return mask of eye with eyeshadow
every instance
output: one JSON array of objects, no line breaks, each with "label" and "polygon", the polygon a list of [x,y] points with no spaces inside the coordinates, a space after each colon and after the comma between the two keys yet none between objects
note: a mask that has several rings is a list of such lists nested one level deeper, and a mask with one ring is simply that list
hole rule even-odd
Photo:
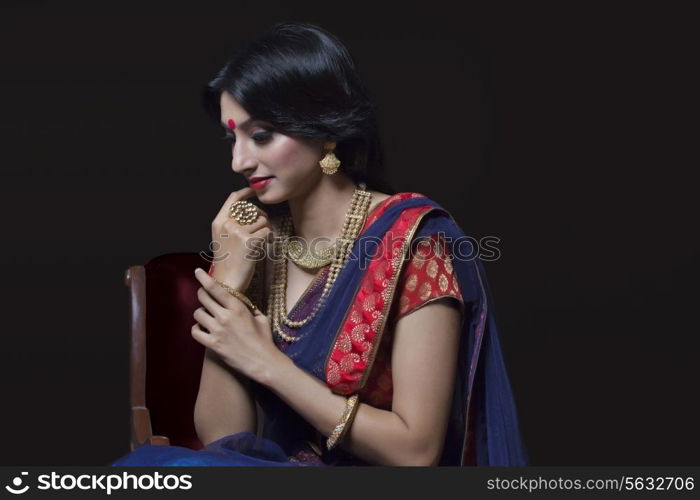
[{"label": "eye with eyeshadow", "polygon": [[251,136],[254,141],[259,144],[263,144],[270,140],[272,136],[272,131],[268,130],[263,130],[256,132]]},{"label": "eye with eyeshadow", "polygon": [[[269,130],[262,130],[251,135],[251,138],[258,144],[263,144],[269,141],[272,137],[273,132]],[[222,135],[221,140],[225,141],[231,144],[235,143],[236,139],[236,135],[228,132],[223,136]]]}]

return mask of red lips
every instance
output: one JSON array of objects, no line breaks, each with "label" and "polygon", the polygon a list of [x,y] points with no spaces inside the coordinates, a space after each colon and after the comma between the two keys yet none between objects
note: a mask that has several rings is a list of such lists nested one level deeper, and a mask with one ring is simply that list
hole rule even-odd
[{"label": "red lips", "polygon": [[248,181],[250,184],[255,183],[261,180],[271,178],[274,176],[255,176],[257,177],[252,177],[248,179]]},{"label": "red lips", "polygon": [[265,187],[271,182],[273,177],[271,176],[269,177],[254,177],[249,180],[249,187],[255,190],[263,189]]}]

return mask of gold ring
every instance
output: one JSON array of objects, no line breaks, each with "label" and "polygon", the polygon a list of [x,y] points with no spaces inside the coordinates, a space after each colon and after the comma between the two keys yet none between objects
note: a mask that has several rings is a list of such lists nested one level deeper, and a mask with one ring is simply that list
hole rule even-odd
[{"label": "gold ring", "polygon": [[229,208],[229,218],[236,220],[239,224],[244,225],[251,224],[257,220],[259,216],[259,211],[257,206],[250,202],[239,200],[232,203]]}]

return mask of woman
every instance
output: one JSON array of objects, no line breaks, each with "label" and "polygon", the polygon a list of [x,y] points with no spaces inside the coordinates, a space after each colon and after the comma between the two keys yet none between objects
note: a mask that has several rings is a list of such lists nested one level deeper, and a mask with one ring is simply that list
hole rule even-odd
[{"label": "woman", "polygon": [[[212,223],[212,238],[219,245],[208,273],[198,269],[200,307],[194,314],[193,338],[207,347],[194,418],[197,432],[205,447],[198,451],[176,446],[142,446],[111,465],[525,465],[511,390],[503,362],[482,265],[474,255],[462,255],[466,237],[443,207],[420,193],[393,193],[379,179],[380,157],[375,112],[346,48],[334,36],[311,24],[279,24],[236,55],[207,87],[204,101],[232,144],[232,166],[251,186],[231,193]],[[246,201],[255,195],[267,211]]]}]

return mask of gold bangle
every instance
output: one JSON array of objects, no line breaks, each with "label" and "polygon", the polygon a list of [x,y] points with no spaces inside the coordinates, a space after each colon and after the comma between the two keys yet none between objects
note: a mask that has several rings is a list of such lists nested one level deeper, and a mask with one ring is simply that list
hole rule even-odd
[{"label": "gold bangle", "polygon": [[239,299],[247,306],[251,313],[255,314],[258,309],[246,295],[239,291],[235,290],[231,287],[223,282],[215,278],[213,278],[219,285],[232,295]]},{"label": "gold bangle", "polygon": [[340,443],[349,430],[358,408],[359,408],[359,396],[356,393],[347,399],[345,410],[338,423],[329,437],[326,442],[326,448],[330,450]]}]

